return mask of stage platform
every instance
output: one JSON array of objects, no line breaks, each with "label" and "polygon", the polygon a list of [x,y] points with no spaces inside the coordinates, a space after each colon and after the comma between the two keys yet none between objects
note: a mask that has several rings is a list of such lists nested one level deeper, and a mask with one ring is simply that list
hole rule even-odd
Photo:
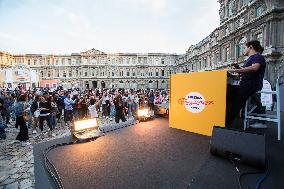
[{"label": "stage platform", "polygon": [[[62,180],[65,189],[93,188],[100,189],[104,189],[119,188],[124,189],[133,188],[138,189],[163,188],[171,188],[175,189],[184,188],[216,189],[239,188],[238,179],[238,174],[230,161],[210,155],[209,150],[210,137],[200,135],[175,129],[169,128],[168,119],[164,118],[157,118],[151,121],[143,122],[136,125],[110,132],[94,141],[82,144],[59,147],[51,151],[48,155],[54,165],[57,169]],[[270,172],[268,177],[263,183],[261,188],[270,188],[279,189],[284,188],[284,142],[276,140],[276,127],[269,126],[266,130],[258,130],[258,132],[266,132],[267,136],[267,154]],[[44,168],[42,152],[45,148],[53,144],[69,141],[72,138],[67,137],[44,143],[38,144],[34,146],[35,167],[35,185],[37,189],[55,188],[53,181]],[[249,175],[243,177],[242,182],[245,187],[255,188],[257,180],[261,175]],[[255,169],[239,164],[240,172],[255,171]]]}]

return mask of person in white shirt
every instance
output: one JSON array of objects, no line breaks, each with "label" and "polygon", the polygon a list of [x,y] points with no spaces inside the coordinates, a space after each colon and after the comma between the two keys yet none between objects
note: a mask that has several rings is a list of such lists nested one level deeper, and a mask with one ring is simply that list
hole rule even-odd
[{"label": "person in white shirt", "polygon": [[109,98],[107,95],[103,97],[102,104],[102,116],[104,117],[108,116],[107,109],[109,105]]},{"label": "person in white shirt", "polygon": [[91,118],[98,118],[97,108],[99,107],[103,100],[106,95],[106,94],[105,92],[99,101],[96,101],[96,98],[91,98],[90,101],[90,106],[88,108],[90,115]]}]

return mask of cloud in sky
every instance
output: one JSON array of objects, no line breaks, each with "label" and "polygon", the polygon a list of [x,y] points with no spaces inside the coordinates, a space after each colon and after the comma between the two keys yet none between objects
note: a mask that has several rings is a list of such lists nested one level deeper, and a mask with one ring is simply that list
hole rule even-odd
[{"label": "cloud in sky", "polygon": [[151,52],[180,53],[184,53],[191,44],[196,44],[212,32],[219,24],[219,17],[218,13],[219,7],[217,0],[110,0],[5,0],[0,0],[0,51],[2,50],[17,54],[20,53],[68,54],[74,52],[80,52],[95,48],[108,53],[125,52],[138,52],[142,53]]}]

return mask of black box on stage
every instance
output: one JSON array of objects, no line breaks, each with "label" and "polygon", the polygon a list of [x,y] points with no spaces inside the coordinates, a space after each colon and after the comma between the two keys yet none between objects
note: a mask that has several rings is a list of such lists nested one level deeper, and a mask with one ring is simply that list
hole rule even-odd
[{"label": "black box on stage", "polygon": [[213,129],[212,136],[210,143],[210,150],[211,154],[216,155],[238,159],[241,162],[261,169],[265,168],[266,151],[265,150],[265,135],[263,135],[241,131],[237,131],[237,130],[220,127],[215,126]]}]

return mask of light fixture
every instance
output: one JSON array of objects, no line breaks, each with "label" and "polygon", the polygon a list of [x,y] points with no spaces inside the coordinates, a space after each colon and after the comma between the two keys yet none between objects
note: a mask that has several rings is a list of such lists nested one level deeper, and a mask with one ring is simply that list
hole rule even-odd
[{"label": "light fixture", "polygon": [[139,118],[146,117],[150,117],[149,109],[139,109],[138,112],[138,116]]},{"label": "light fixture", "polygon": [[73,136],[77,139],[82,140],[88,140],[92,139],[97,138],[102,135],[102,134],[98,128],[99,127],[97,118],[93,118],[91,119],[87,119],[83,120],[75,121],[71,132]]},{"label": "light fixture", "polygon": [[151,112],[150,110],[146,108],[147,109],[139,109],[137,113],[138,120],[139,122],[141,121],[145,121],[150,120],[154,117],[152,115],[151,117]]},{"label": "light fixture", "polygon": [[93,118],[91,119],[82,120],[76,121],[74,123],[74,129],[75,133],[76,131],[80,131],[88,129],[97,129],[98,127],[98,123],[97,118]]}]

